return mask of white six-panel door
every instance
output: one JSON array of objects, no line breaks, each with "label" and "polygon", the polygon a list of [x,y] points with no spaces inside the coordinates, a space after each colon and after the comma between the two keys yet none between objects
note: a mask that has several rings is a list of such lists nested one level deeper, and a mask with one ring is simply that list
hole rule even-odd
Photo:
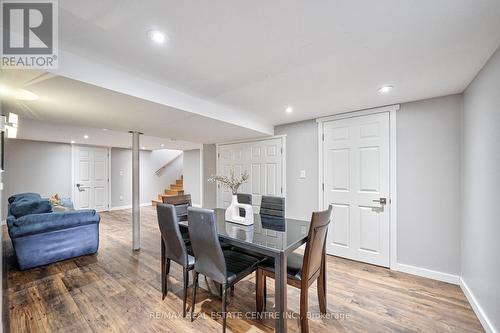
[{"label": "white six-panel door", "polygon": [[[283,180],[284,172],[283,137],[240,143],[218,145],[217,168],[219,174],[229,176],[231,170],[234,170],[235,176],[238,176],[246,170],[250,177],[247,183],[243,184],[238,192],[252,194],[252,202],[255,212],[260,212],[260,201],[262,195],[277,196],[284,196]],[[225,208],[231,203],[231,194],[230,190],[218,185],[218,207]]]},{"label": "white six-panel door", "polygon": [[81,146],[73,146],[73,196],[74,204],[76,209],[94,209],[98,211],[109,210],[109,165],[108,148],[102,148]]},{"label": "white six-panel door", "polygon": [[[324,189],[323,194],[323,206],[333,205],[332,221],[329,229],[326,249],[329,254],[369,263],[388,267],[390,263],[390,222],[389,201],[390,185],[389,112],[330,121],[323,123],[323,144],[322,148]],[[385,197],[386,204],[383,203]]]}]

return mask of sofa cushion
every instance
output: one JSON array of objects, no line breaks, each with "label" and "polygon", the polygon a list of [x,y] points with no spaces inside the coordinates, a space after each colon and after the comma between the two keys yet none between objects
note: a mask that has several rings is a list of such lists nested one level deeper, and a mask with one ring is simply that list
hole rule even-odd
[{"label": "sofa cushion", "polygon": [[14,217],[18,218],[22,217],[26,215],[46,213],[52,213],[52,205],[48,199],[39,199],[35,200],[32,198],[28,198],[24,197],[26,198],[18,199],[14,200],[10,205],[10,212]]},{"label": "sofa cushion", "polygon": [[57,230],[72,228],[89,224],[95,224],[100,222],[100,217],[95,210],[77,210],[79,211],[57,212],[49,214],[35,214],[27,215],[13,221],[8,221],[9,229],[9,234],[11,238],[15,238],[34,234],[51,232]]},{"label": "sofa cushion", "polygon": [[23,193],[12,195],[12,196],[8,198],[8,203],[11,204],[16,201],[18,200],[25,199],[25,198],[28,199],[37,200],[41,199],[41,196],[39,194],[35,193],[27,192],[29,193]]}]

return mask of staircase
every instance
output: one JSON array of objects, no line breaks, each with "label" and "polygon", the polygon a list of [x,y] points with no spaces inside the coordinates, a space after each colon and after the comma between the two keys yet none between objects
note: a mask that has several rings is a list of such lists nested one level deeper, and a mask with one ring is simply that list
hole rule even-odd
[{"label": "staircase", "polygon": [[183,185],[183,177],[181,174],[181,179],[176,180],[176,184],[170,184],[170,188],[169,189],[165,189],[163,194],[159,194],[157,198],[152,200],[152,206],[156,206],[158,203],[162,203],[163,201],[163,197],[173,196],[182,195],[184,194]]}]

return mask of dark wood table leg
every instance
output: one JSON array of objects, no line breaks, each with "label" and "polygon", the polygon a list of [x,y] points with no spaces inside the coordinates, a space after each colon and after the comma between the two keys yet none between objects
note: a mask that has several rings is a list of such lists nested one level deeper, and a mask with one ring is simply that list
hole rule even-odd
[{"label": "dark wood table leg", "polygon": [[164,299],[166,295],[166,285],[165,281],[166,275],[165,254],[165,245],[162,238],[160,238],[161,244],[161,277],[162,295],[162,299]]},{"label": "dark wood table leg", "polygon": [[321,266],[321,271],[319,276],[317,280],[317,288],[320,311],[322,314],[326,314],[327,302],[326,291],[327,293],[326,286],[326,254],[324,249],[323,251],[323,256]]},{"label": "dark wood table leg", "polygon": [[275,310],[276,314],[275,327],[275,332],[283,333],[287,333],[287,323],[286,319],[287,305],[287,259],[286,254],[280,252],[280,255],[275,258]]}]

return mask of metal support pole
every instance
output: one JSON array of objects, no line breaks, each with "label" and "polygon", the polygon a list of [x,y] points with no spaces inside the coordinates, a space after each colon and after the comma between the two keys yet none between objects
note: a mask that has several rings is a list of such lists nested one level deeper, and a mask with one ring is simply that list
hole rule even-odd
[{"label": "metal support pole", "polygon": [[140,250],[140,154],[140,144],[139,137],[141,133],[133,131],[131,131],[132,135],[132,201],[132,239],[133,243],[132,250]]}]

